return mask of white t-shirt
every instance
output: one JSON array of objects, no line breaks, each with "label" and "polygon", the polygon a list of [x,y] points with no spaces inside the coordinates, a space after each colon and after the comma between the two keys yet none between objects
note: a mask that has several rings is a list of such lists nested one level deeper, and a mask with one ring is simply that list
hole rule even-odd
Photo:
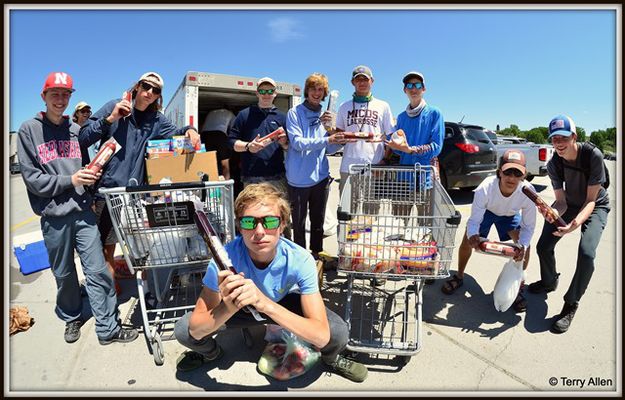
[{"label": "white t-shirt", "polygon": [[[380,133],[387,134],[393,133],[393,125],[391,109],[388,103],[373,97],[370,102],[358,103],[351,100],[342,103],[337,113],[336,127],[342,130],[350,132]],[[353,143],[347,143],[344,147],[340,171],[342,173],[348,173],[350,164],[377,164],[382,160],[384,153],[384,142],[368,143],[363,140],[359,140]]]},{"label": "white t-shirt", "polygon": [[499,187],[499,178],[496,176],[489,176],[483,180],[479,186],[474,190],[474,197],[471,209],[471,215],[467,223],[467,238],[479,233],[479,227],[482,222],[485,211],[488,210],[499,216],[512,216],[521,211],[521,219],[519,237],[519,243],[528,248],[535,228],[536,214],[536,205],[521,191],[523,185],[528,186],[535,191],[532,185],[526,181],[522,181],[511,195],[507,197],[503,196]]}]

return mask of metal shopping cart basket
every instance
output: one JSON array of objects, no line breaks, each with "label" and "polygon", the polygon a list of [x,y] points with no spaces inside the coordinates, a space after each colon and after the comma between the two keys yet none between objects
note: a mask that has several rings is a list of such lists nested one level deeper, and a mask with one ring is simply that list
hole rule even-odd
[{"label": "metal shopping cart basket", "polygon": [[456,231],[462,217],[436,176],[433,166],[398,166],[352,165],[339,204],[338,215],[339,272],[347,275],[347,298],[345,304],[345,318],[349,326],[350,336],[347,349],[354,352],[395,355],[406,362],[421,349],[422,293],[425,278],[442,279],[448,277]]},{"label": "metal shopping cart basket", "polygon": [[[127,264],[131,273],[135,274],[144,333],[156,365],[162,365],[164,361],[163,340],[173,339],[173,324],[183,315],[194,308],[202,287],[202,279],[211,256],[206,244],[199,234],[193,218],[196,209],[203,210],[216,228],[223,241],[228,242],[234,237],[233,198],[233,181],[187,183],[107,188],[100,189],[100,193],[104,194],[114,228]],[[155,298],[156,302],[151,304],[145,299],[149,291]]]}]

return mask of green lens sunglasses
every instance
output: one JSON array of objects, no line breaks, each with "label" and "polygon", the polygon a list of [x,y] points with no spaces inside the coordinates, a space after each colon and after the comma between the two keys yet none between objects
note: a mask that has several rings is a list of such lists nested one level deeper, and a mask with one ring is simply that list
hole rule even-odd
[{"label": "green lens sunglasses", "polygon": [[268,94],[270,95],[274,93],[275,89],[260,89],[259,88],[258,93],[262,95]]},{"label": "green lens sunglasses", "polygon": [[244,230],[254,230],[260,222],[265,229],[276,229],[280,226],[281,218],[277,216],[254,217],[248,216],[244,216],[239,219],[239,227]]}]

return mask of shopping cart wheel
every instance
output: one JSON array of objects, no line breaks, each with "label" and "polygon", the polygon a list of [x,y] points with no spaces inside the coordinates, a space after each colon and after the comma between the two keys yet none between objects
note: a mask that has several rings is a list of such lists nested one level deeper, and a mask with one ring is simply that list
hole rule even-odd
[{"label": "shopping cart wheel", "polygon": [[152,348],[151,348],[154,359],[156,365],[160,366],[164,364],[164,355],[161,338],[159,335],[155,335],[153,339]]},{"label": "shopping cart wheel", "polygon": [[251,349],[254,345],[252,336],[250,331],[249,328],[241,328],[241,331],[244,343],[247,348]]},{"label": "shopping cart wheel", "polygon": [[399,357],[400,365],[404,366],[411,360],[411,356],[401,356]]}]

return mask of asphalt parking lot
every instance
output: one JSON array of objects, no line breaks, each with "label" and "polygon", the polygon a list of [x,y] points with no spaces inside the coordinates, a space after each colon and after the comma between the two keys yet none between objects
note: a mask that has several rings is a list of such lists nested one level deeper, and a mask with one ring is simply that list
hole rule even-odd
[{"label": "asphalt parking lot", "polygon": [[[405,365],[393,356],[358,354],[357,358],[369,368],[369,378],[361,384],[353,383],[318,366],[299,378],[280,383],[259,373],[255,365],[263,349],[262,330],[254,330],[253,348],[245,347],[239,331],[228,331],[218,334],[217,339],[225,351],[224,357],[193,372],[176,372],[176,359],[184,349],[174,340],[164,341],[164,365],[156,366],[143,337],[131,343],[100,346],[95,335],[93,318],[83,326],[81,339],[72,345],[63,341],[64,325],[54,316],[55,282],[49,269],[24,277],[12,253],[5,249],[5,303],[9,306],[26,306],[36,323],[28,330],[5,339],[5,394],[38,396],[62,393],[69,396],[94,395],[199,395],[203,392],[235,392],[239,395],[274,393],[278,395],[326,395],[340,391],[342,396],[360,396],[366,393],[384,395],[395,392],[399,395],[469,395],[492,396],[569,395],[620,396],[622,392],[622,282],[621,259],[617,251],[622,241],[617,221],[621,213],[616,201],[616,190],[620,184],[614,161],[608,161],[612,182],[609,191],[613,206],[597,252],[595,272],[570,330],[562,335],[551,334],[549,327],[562,306],[562,299],[574,272],[579,231],[566,236],[556,248],[557,266],[562,275],[559,288],[548,296],[528,294],[528,312],[523,314],[497,312],[493,305],[492,291],[503,262],[496,257],[475,253],[468,264],[463,288],[450,297],[441,293],[441,280],[424,288],[423,296],[422,332],[420,349]],[[38,240],[39,220],[30,210],[21,177],[13,175],[10,179],[9,205],[11,246],[19,241]],[[120,310],[125,322],[142,329],[135,282],[129,279],[122,281],[124,291],[120,297]],[[336,307],[340,315],[346,289],[344,276],[330,270],[326,274],[322,292],[330,307]],[[472,192],[454,191],[450,197],[463,217],[454,243],[459,244],[470,210]],[[538,177],[532,182],[548,203],[554,199],[547,177]],[[538,260],[533,249],[526,282],[533,282],[540,277]],[[338,183],[333,183],[327,209],[333,213],[338,203]],[[337,251],[336,235],[324,239],[325,250],[332,254]],[[338,177],[339,157],[330,157],[332,175]],[[539,215],[532,245],[537,242],[544,222]],[[457,255],[455,250],[451,268],[455,272]]]}]

